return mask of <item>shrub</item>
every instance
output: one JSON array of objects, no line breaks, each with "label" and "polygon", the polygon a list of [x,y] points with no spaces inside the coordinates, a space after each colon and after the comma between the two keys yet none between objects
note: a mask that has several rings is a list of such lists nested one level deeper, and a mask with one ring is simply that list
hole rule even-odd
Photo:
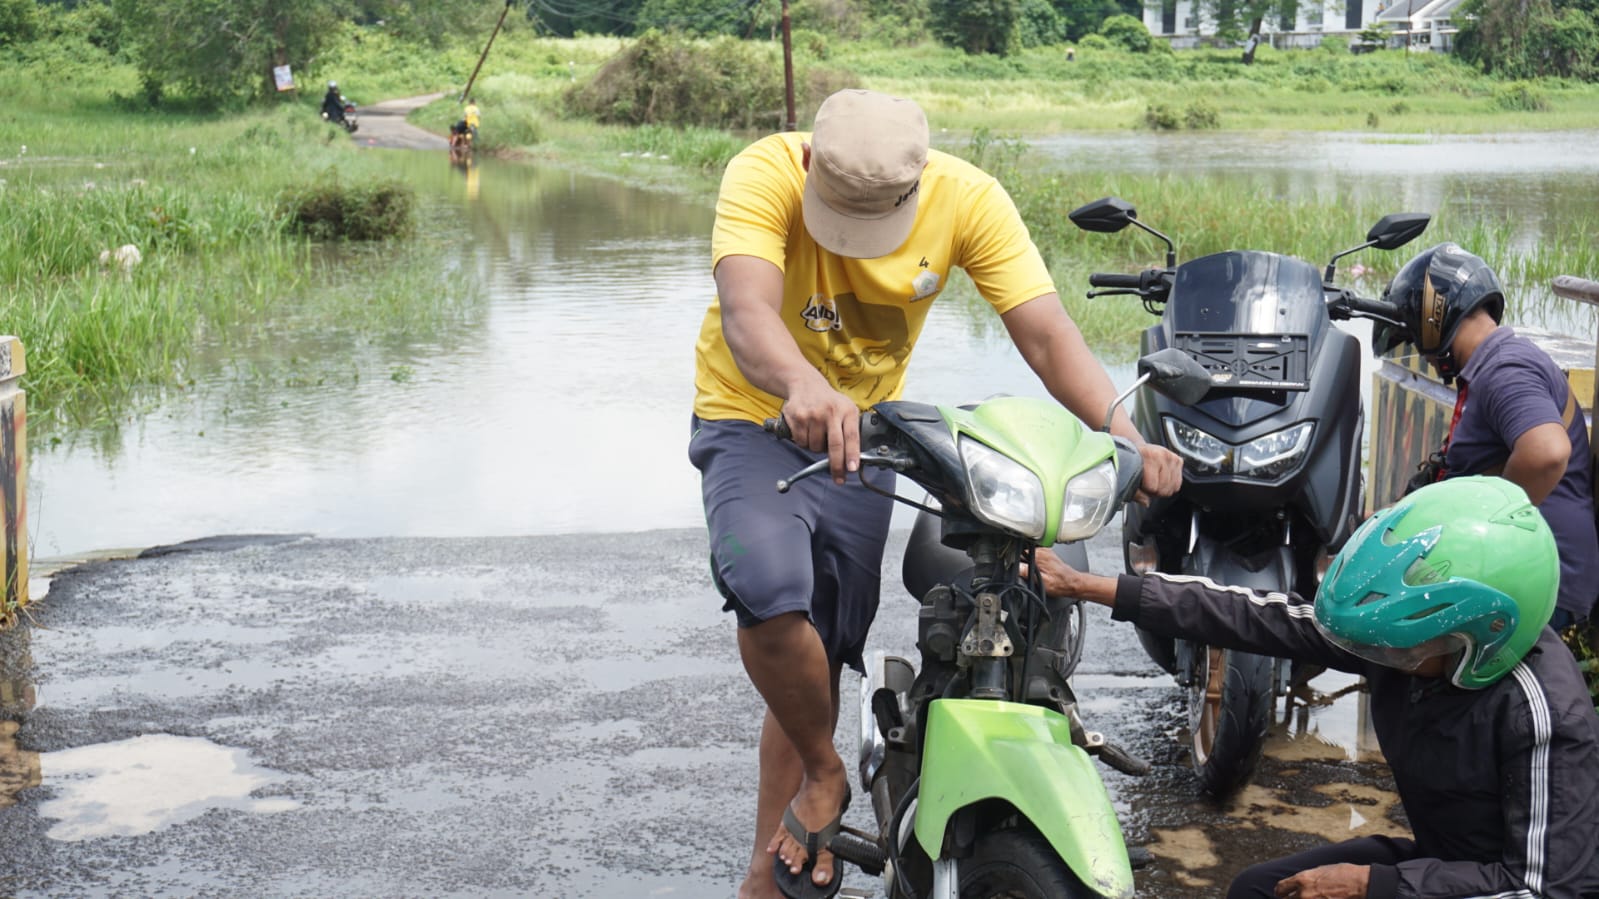
[{"label": "shrub", "polygon": [[1179,130],[1182,125],[1182,119],[1178,112],[1164,103],[1155,103],[1147,106],[1144,115],[1144,124],[1154,130]]},{"label": "shrub", "polygon": [[1186,127],[1193,130],[1203,130],[1220,128],[1220,115],[1218,109],[1206,99],[1196,99],[1184,109],[1183,120]]},{"label": "shrub", "polygon": [[570,88],[563,97],[568,111],[606,123],[634,126],[649,124],[734,128],[774,127],[783,107],[782,69],[770,47],[725,37],[700,42],[651,30],[606,62],[589,82]]},{"label": "shrub", "polygon": [[1123,13],[1107,17],[1100,26],[1099,33],[1112,43],[1134,52],[1144,53],[1150,51],[1152,39],[1148,30],[1142,21],[1130,15]]},{"label": "shrub", "polygon": [[1339,55],[1348,54],[1350,50],[1350,42],[1347,37],[1340,35],[1329,35],[1323,37],[1318,45],[1319,49],[1330,54]]},{"label": "shrub", "polygon": [[1536,85],[1526,81],[1517,81],[1494,86],[1493,99],[1496,106],[1506,110],[1536,112],[1546,110],[1549,106],[1547,95]]},{"label": "shrub", "polygon": [[292,230],[319,240],[380,240],[407,234],[412,230],[415,196],[411,187],[397,180],[374,181],[356,185],[341,185],[335,172],[304,188],[286,190],[278,202]]},{"label": "shrub", "polygon": [[1109,39],[1102,35],[1097,33],[1092,33],[1083,36],[1077,45],[1081,49],[1104,50],[1114,49],[1115,45]]}]

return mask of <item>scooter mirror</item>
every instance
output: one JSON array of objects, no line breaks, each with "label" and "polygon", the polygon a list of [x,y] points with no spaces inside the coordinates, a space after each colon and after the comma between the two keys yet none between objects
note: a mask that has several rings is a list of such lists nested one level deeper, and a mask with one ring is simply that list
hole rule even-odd
[{"label": "scooter mirror", "polygon": [[1387,215],[1377,222],[1368,233],[1367,238],[1371,246],[1384,250],[1391,250],[1407,244],[1424,232],[1430,221],[1430,213],[1396,213]]},{"label": "scooter mirror", "polygon": [[1139,358],[1136,369],[1141,378],[1146,378],[1150,387],[1183,405],[1190,405],[1204,398],[1212,384],[1211,373],[1188,353],[1174,347],[1169,347]]},{"label": "scooter mirror", "polygon": [[1124,229],[1137,218],[1136,209],[1128,202],[1116,197],[1106,197],[1091,202],[1079,207],[1068,214],[1069,219],[1082,230],[1101,233],[1114,233]]}]

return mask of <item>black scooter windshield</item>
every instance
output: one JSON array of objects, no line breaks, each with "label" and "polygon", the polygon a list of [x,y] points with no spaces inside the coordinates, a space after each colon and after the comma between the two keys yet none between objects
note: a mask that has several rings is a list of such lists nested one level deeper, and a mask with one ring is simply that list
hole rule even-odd
[{"label": "black scooter windshield", "polygon": [[[1309,387],[1309,375],[1330,324],[1319,270],[1301,259],[1260,251],[1230,251],[1194,259],[1179,266],[1163,317],[1164,340],[1194,355],[1214,376],[1212,392],[1192,408],[1230,426],[1239,427],[1278,413]],[[1248,335],[1252,339],[1230,338],[1226,335]]]},{"label": "black scooter windshield", "polygon": [[1187,261],[1178,268],[1165,313],[1174,333],[1277,335],[1304,335],[1312,348],[1319,343],[1321,332],[1329,325],[1320,273],[1313,265],[1296,258],[1260,251],[1227,251]]}]

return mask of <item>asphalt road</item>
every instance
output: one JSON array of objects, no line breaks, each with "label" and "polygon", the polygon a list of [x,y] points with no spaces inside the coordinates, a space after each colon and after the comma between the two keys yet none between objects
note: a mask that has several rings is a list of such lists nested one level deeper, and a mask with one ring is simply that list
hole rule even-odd
[{"label": "asphalt road", "polygon": [[[11,896],[505,896],[562,897],[731,896],[748,857],[760,702],[736,659],[734,627],[709,582],[701,530],[622,535],[480,540],[263,538],[220,539],[135,558],[87,563],[58,573],[26,626],[0,636],[0,720],[0,776],[0,894]],[[1198,800],[1182,747],[1179,692],[1143,655],[1130,627],[1113,623],[1095,606],[1077,686],[1086,720],[1155,764],[1155,774],[1139,780],[1102,768],[1129,841],[1151,846],[1156,864],[1138,875],[1141,897],[1217,896],[1231,873],[1253,860],[1343,834],[1395,829],[1383,766],[1344,763],[1348,747],[1313,732],[1281,733],[1255,785],[1225,808]],[[916,607],[901,591],[888,589],[872,645],[909,654]],[[1093,544],[1093,567],[1113,571],[1119,556],[1109,535]],[[853,761],[857,720],[847,701],[837,743]],[[903,536],[896,534],[885,562],[886,583],[895,585]],[[872,893],[877,881],[852,871],[845,885]],[[868,826],[867,803],[857,803],[849,821]]]},{"label": "asphalt road", "polygon": [[383,101],[369,106],[358,106],[356,113],[358,129],[350,138],[363,146],[393,149],[433,150],[448,150],[448,138],[411,124],[405,118],[410,112],[445,96],[442,92],[421,96]]}]

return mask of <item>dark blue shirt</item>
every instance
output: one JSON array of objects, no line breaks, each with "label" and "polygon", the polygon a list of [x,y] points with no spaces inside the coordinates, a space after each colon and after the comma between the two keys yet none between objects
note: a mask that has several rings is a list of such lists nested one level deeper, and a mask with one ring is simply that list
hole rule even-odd
[{"label": "dark blue shirt", "polygon": [[1487,337],[1470,356],[1458,379],[1467,386],[1467,399],[1449,446],[1446,461],[1448,475],[1500,474],[1516,440],[1533,427],[1555,422],[1564,425],[1571,442],[1571,457],[1564,476],[1539,507],[1555,537],[1562,565],[1558,606],[1580,619],[1586,616],[1599,594],[1599,545],[1593,507],[1591,457],[1585,417],[1563,373],[1542,348],[1502,326]]}]

